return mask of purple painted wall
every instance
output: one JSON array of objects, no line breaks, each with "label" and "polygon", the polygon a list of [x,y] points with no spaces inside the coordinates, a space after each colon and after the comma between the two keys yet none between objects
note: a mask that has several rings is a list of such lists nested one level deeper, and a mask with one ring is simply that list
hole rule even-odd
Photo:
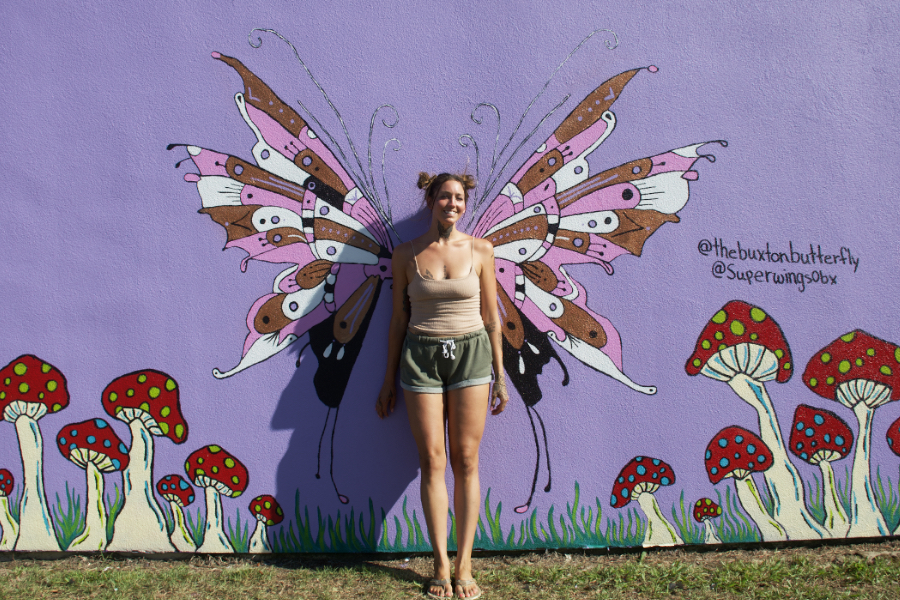
[{"label": "purple painted wall", "polygon": [[[376,549],[419,547],[402,514],[419,514],[416,454],[402,406],[385,422],[374,415],[375,390],[382,377],[390,295],[382,293],[342,404],[334,442],[334,477],[350,505],[341,505],[328,478],[328,436],[322,450],[322,478],[316,479],[317,448],[327,412],[312,388],[316,362],[310,352],[296,369],[297,351],[305,341],[231,378],[217,381],[210,371],[231,368],[240,361],[247,312],[284,267],[255,261],[241,274],[239,250],[222,251],[223,229],[201,214],[197,189],[182,180],[190,162],[184,147],[166,151],[168,143],[197,145],[250,160],[255,137],[233,102],[242,79],[209,55],[213,50],[239,59],[294,108],[299,99],[349,151],[338,121],[287,45],[265,32],[258,50],[246,41],[253,27],[271,27],[292,41],[338,110],[363,161],[373,110],[387,102],[400,114],[395,129],[375,128],[373,150],[378,188],[382,143],[395,136],[403,147],[385,157],[385,181],[398,234],[408,240],[422,227],[415,177],[419,170],[474,170],[474,154],[457,143],[468,132],[480,143],[483,178],[496,130],[489,115],[480,127],[468,118],[477,102],[490,102],[501,110],[501,143],[511,135],[521,115],[567,55],[596,27],[614,30],[619,45],[608,51],[600,31],[565,63],[527,117],[512,147],[568,93],[569,101],[545,122],[503,173],[498,190],[573,108],[602,82],[627,70],[655,65],[659,72],[640,71],[615,102],[616,130],[589,159],[592,173],[695,143],[727,139],[729,147],[705,146],[719,160],[697,162],[688,203],[646,243],[642,257],[620,257],[611,278],[596,264],[568,269],[588,291],[590,308],[612,321],[622,338],[624,372],[639,384],[658,386],[658,394],[646,397],[560,352],[571,379],[565,388],[556,362],[543,369],[540,405],[552,467],[552,490],[544,493],[547,475],[543,457],[536,495],[525,516],[512,511],[527,499],[534,471],[534,440],[525,407],[515,394],[505,414],[488,418],[481,460],[482,483],[505,536],[535,518],[538,534],[523,545],[641,545],[643,534],[615,537],[606,522],[630,510],[609,507],[615,477],[632,457],[649,455],[670,463],[678,481],[655,496],[666,516],[678,507],[732,488],[730,482],[711,484],[703,464],[706,447],[718,430],[734,424],[758,433],[757,413],[721,383],[685,374],[685,364],[709,318],[733,298],[762,308],[781,325],[797,369],[839,336],[858,328],[887,341],[900,342],[895,306],[898,217],[888,206],[900,181],[891,163],[898,150],[896,8],[892,3],[829,2],[813,11],[786,5],[721,6],[710,1],[485,5],[471,1],[421,8],[402,3],[252,4],[216,8],[172,2],[116,7],[67,3],[7,6],[8,33],[0,49],[0,74],[9,91],[1,125],[4,212],[0,364],[33,353],[65,374],[71,399],[65,411],[42,418],[44,476],[50,505],[66,504],[66,483],[80,499],[86,495],[83,473],[55,449],[54,436],[67,424],[102,416],[129,446],[128,426],[104,414],[100,393],[118,376],[142,369],[159,369],[177,380],[189,437],[182,445],[156,438],[153,477],[183,472],[188,453],[212,443],[227,448],[249,471],[249,487],[239,499],[222,499],[225,517],[251,519],[248,503],[261,494],[274,494],[288,515],[269,535],[297,527],[294,506],[309,506],[313,542],[318,530],[317,507],[325,520],[353,511],[368,530],[370,500],[380,539],[384,509],[390,538]],[[889,425],[900,416],[900,404],[887,404],[874,415],[871,438],[871,477],[890,494],[880,496],[886,526],[898,526],[898,460],[884,440]],[[787,384],[768,384],[785,440],[797,405],[808,404],[838,413],[858,436],[853,411],[810,392],[798,372]],[[545,525],[552,506],[557,524],[578,485],[581,504],[604,511],[599,527],[608,537],[554,539]],[[816,264],[783,265],[716,255],[739,247],[815,254]],[[23,473],[15,426],[0,422],[0,463],[20,484]],[[802,272],[817,279],[802,286],[765,283],[766,272]],[[486,515],[481,547],[508,547],[492,536]],[[820,470],[795,460],[801,478],[809,484]],[[819,264],[819,255],[841,254],[853,264]],[[839,481],[849,480],[850,457],[834,467]],[[273,542],[276,550],[313,550],[308,545]],[[748,270],[764,272],[751,282],[731,278]],[[105,476],[108,494],[123,480],[115,473]],[[403,543],[393,544],[398,515]],[[786,516],[788,532],[804,528]]]}]

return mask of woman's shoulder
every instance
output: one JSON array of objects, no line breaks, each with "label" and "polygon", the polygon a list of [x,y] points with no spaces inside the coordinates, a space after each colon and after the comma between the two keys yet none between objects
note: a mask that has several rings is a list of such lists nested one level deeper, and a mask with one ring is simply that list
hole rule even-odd
[{"label": "woman's shoulder", "polygon": [[412,241],[408,241],[402,243],[394,248],[393,253],[393,260],[411,261],[413,256],[413,250]]},{"label": "woman's shoulder", "polygon": [[476,253],[484,255],[489,256],[493,255],[493,244],[487,240],[482,238],[474,237],[474,246]]}]

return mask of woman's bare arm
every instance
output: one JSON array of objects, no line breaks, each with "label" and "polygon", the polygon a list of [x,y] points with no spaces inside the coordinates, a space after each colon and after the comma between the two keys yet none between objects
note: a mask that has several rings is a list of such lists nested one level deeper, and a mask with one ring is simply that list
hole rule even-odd
[{"label": "woman's bare arm", "polygon": [[393,276],[392,289],[392,313],[388,333],[387,363],[384,381],[376,403],[376,411],[381,419],[393,412],[396,402],[396,376],[400,360],[400,354],[407,330],[410,317],[410,307],[407,292],[408,284],[407,267],[411,257],[411,247],[407,244],[403,244],[395,249],[392,259],[392,270]]},{"label": "woman's bare arm", "polygon": [[476,238],[475,242],[476,254],[481,265],[480,279],[481,293],[481,310],[483,323],[490,339],[492,350],[492,363],[495,379],[492,387],[490,400],[491,412],[495,415],[499,414],[504,410],[508,400],[503,363],[501,322],[499,318],[497,300],[497,284],[495,274],[493,247],[491,243],[485,240]]}]

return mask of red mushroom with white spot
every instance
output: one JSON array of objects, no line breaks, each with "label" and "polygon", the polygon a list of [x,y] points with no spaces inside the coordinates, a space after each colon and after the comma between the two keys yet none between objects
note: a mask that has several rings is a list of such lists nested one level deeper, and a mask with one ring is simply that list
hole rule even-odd
[{"label": "red mushroom with white spot", "polygon": [[697,341],[696,348],[686,364],[686,372],[693,376],[700,374],[715,380],[726,382],[738,396],[757,411],[761,437],[773,455],[774,462],[765,473],[766,483],[772,491],[775,518],[789,526],[792,538],[829,537],[828,531],[816,522],[807,509],[804,498],[805,488],[797,470],[790,460],[780,428],[774,406],[765,386],[766,381],[787,382],[793,373],[790,349],[778,324],[762,309],[742,301],[727,302],[708,322]]},{"label": "red mushroom with white spot", "polygon": [[251,512],[257,521],[257,526],[250,540],[249,549],[249,553],[271,553],[272,549],[268,539],[267,528],[277,524],[283,521],[284,515],[280,506],[276,499],[271,495],[262,495],[254,498],[249,507]]},{"label": "red mushroom with white spot", "polygon": [[221,447],[216,445],[208,445],[194,452],[188,457],[185,467],[188,478],[195,486],[204,488],[206,509],[206,523],[203,542],[197,551],[201,553],[232,553],[234,550],[224,530],[224,518],[222,512],[221,496],[238,497],[245,491],[248,483],[248,471],[242,463]]},{"label": "red mushroom with white spot", "polygon": [[180,445],[188,438],[188,429],[180,408],[178,385],[172,377],[160,371],[145,369],[121,376],[107,385],[102,395],[103,407],[108,414],[128,424],[132,435],[129,466],[124,471],[125,503],[116,520],[113,538],[107,549],[113,551],[169,552],[174,550],[169,538],[164,514],[154,495],[152,470],[154,455],[154,436],[165,437]]},{"label": "red mushroom with white spot", "polygon": [[720,539],[713,528],[711,520],[720,516],[722,512],[721,507],[715,502],[709,498],[701,498],[695,503],[693,511],[693,516],[696,522],[703,524],[704,528],[704,544],[722,543]]},{"label": "red mushroom with white spot", "polygon": [[171,542],[179,552],[195,552],[197,548],[191,535],[187,528],[183,512],[183,508],[191,504],[195,499],[194,488],[180,476],[176,474],[171,474],[165,476],[158,481],[156,487],[158,493],[170,503],[175,526],[170,537]]},{"label": "red mushroom with white spot", "polygon": [[105,420],[97,418],[67,425],[61,429],[57,436],[57,444],[61,454],[86,472],[87,492],[85,529],[70,544],[67,550],[94,551],[104,551],[107,546],[107,511],[104,499],[104,474],[119,471],[127,467],[129,462],[128,449]]},{"label": "red mushroom with white spot", "polygon": [[13,518],[9,509],[8,498],[14,488],[14,478],[10,471],[6,469],[0,469],[0,529],[2,529],[2,537],[0,537],[0,551],[6,551],[13,550],[18,534],[18,524]]},{"label": "red mushroom with white spot", "polygon": [[849,453],[854,441],[853,433],[845,422],[837,415],[829,411],[806,405],[801,405],[796,408],[789,444],[790,451],[802,460],[810,464],[819,466],[823,479],[823,505],[825,512],[825,520],[823,524],[831,533],[833,537],[846,537],[850,523],[838,494],[836,482],[831,462],[845,458]]},{"label": "red mushroom with white spot", "polygon": [[643,544],[644,547],[653,546],[668,546],[684,543],[674,528],[664,516],[653,494],[662,486],[669,486],[675,482],[675,475],[670,465],[658,459],[641,456],[633,458],[622,470],[615,481],[610,504],[615,508],[622,508],[632,500],[636,500],[647,518],[647,530]]},{"label": "red mushroom with white spot", "polygon": [[853,460],[850,495],[850,526],[847,537],[867,537],[892,535],[877,504],[871,483],[870,466],[871,431],[875,410],[883,404],[900,399],[900,347],[859,330],[855,330],[840,337],[814,355],[808,363],[802,378],[809,389],[827,399],[836,401],[853,410],[859,424]]},{"label": "red mushroom with white spot", "polygon": [[733,478],[738,498],[743,508],[758,527],[762,541],[782,541],[788,539],[787,531],[781,523],[767,513],[760,495],[752,476],[754,472],[764,472],[773,466],[773,457],[770,450],[760,437],[740,426],[731,426],[723,429],[714,436],[708,445],[705,455],[706,470],[711,483],[716,484],[727,478]]},{"label": "red mushroom with white spot", "polygon": [[24,355],[14,360],[0,371],[0,409],[5,420],[15,424],[23,467],[23,490],[19,510],[19,534],[15,549],[19,551],[56,551],[60,550],[46,498],[43,474],[43,444],[38,421],[47,414],[58,412],[68,405],[69,397],[65,378],[60,371],[48,363],[33,355]]}]

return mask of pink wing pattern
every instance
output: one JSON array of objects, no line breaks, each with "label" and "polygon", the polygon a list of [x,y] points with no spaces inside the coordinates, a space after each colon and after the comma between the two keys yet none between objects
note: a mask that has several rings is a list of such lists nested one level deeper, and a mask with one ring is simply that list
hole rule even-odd
[{"label": "pink wing pattern", "polygon": [[612,260],[624,254],[640,256],[646,241],[663,223],[680,221],[676,213],[689,201],[689,183],[699,176],[691,167],[702,155],[697,152],[703,143],[628,162],[592,175],[586,158],[613,132],[617,117],[609,110],[630,80],[643,69],[634,69],[610,78],[585,98],[515,174],[479,219],[474,234],[493,242],[504,343],[504,361],[507,374],[526,404],[534,435],[537,452],[534,481],[528,501],[515,509],[525,513],[533,497],[541,456],[535,417],[547,443],[543,423],[534,406],[543,397],[537,377],[551,360],[556,360],[564,370],[564,386],[569,376],[556,350],[562,349],[590,367],[639,392],[654,395],[656,387],[637,384],[623,372],[621,338],[611,322],[588,307],[585,289],[571,278],[564,265],[596,263],[612,276]]},{"label": "pink wing pattern", "polygon": [[[186,174],[185,180],[197,185],[203,206],[200,210],[226,229],[226,248],[237,247],[248,253],[240,264],[243,272],[251,259],[290,265],[276,277],[272,290],[252,304],[246,320],[248,330],[239,364],[228,370],[213,369],[214,377],[227,378],[282,351],[309,333],[309,345],[320,363],[313,381],[319,399],[329,408],[326,425],[332,408],[337,413],[384,280],[392,277],[390,261],[392,243],[378,212],[307,123],[239,60],[215,52],[213,57],[231,66],[243,79],[244,91],[235,95],[237,107],[258,140],[251,150],[256,163],[192,145],[186,148],[200,174]],[[340,500],[346,503],[348,498],[338,493]]]}]

